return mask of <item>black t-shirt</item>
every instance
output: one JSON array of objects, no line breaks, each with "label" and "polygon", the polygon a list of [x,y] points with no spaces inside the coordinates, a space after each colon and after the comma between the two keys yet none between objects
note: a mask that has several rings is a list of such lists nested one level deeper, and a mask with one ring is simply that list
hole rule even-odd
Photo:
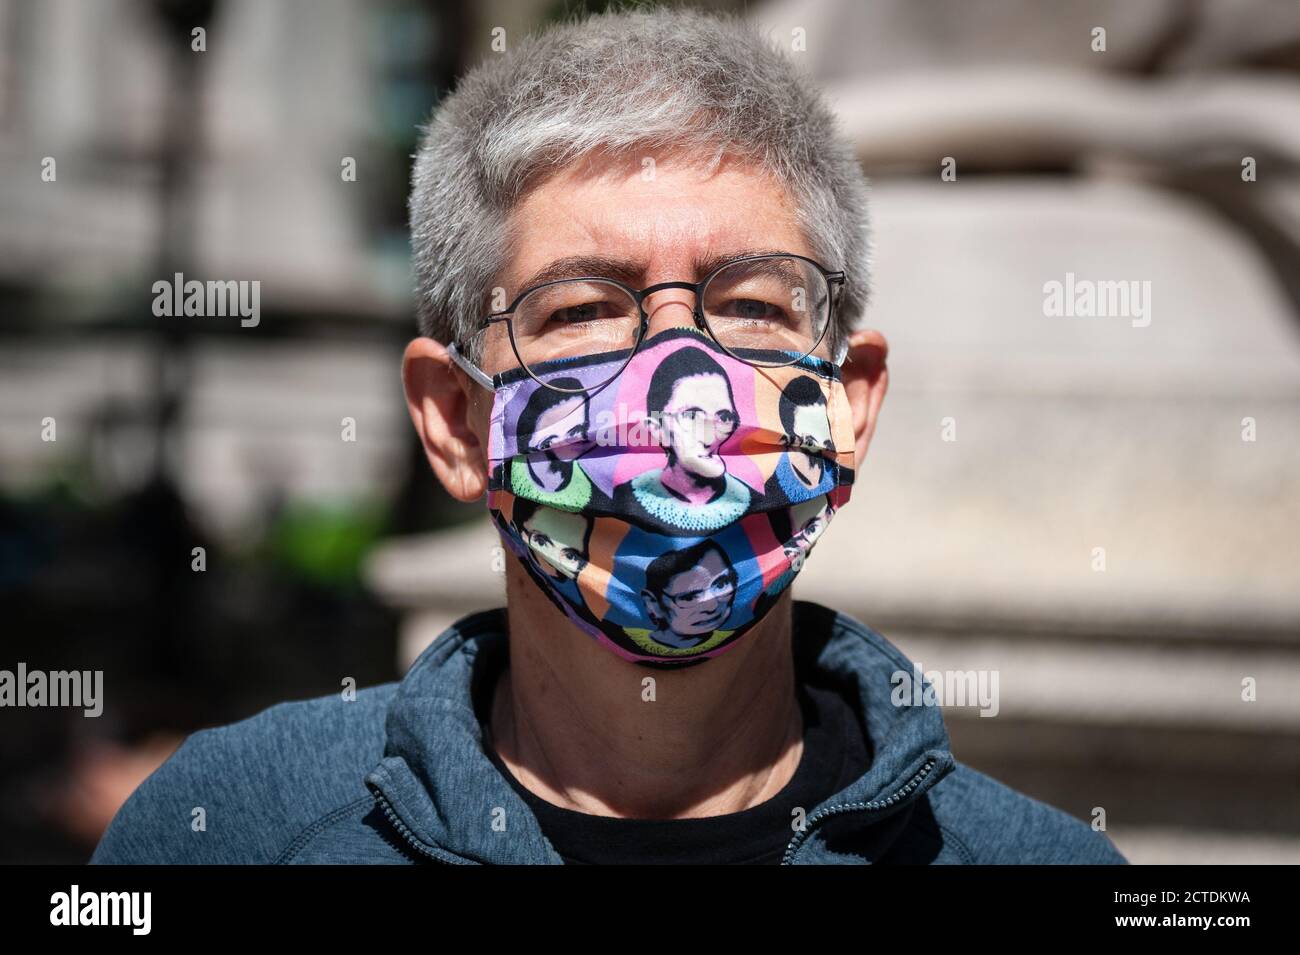
[{"label": "black t-shirt", "polygon": [[814,807],[858,779],[869,767],[869,753],[858,718],[839,694],[829,689],[805,685],[798,692],[804,719],[803,752],[797,769],[785,787],[772,798],[743,811],[718,816],[669,820],[646,820],[605,817],[557,807],[531,792],[514,777],[489,745],[487,755],[536,816],[545,835],[567,864],[779,864],[793,834],[794,811],[797,807],[810,814]]}]

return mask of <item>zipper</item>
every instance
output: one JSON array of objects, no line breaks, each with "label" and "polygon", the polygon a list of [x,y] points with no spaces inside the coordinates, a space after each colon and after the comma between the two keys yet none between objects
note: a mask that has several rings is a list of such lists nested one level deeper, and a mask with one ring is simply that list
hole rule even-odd
[{"label": "zipper", "polygon": [[785,851],[781,864],[786,865],[791,864],[792,858],[812,831],[814,825],[831,816],[847,812],[874,811],[890,807],[912,792],[931,771],[937,762],[936,757],[928,757],[923,765],[903,787],[888,797],[867,802],[841,804],[817,812],[807,820],[804,829],[792,838]]},{"label": "zipper", "polygon": [[384,794],[376,788],[372,788],[372,792],[390,824],[399,835],[412,847],[429,859],[438,863],[458,865],[466,863],[450,854],[433,848],[425,844],[417,838],[411,829],[401,820]]}]

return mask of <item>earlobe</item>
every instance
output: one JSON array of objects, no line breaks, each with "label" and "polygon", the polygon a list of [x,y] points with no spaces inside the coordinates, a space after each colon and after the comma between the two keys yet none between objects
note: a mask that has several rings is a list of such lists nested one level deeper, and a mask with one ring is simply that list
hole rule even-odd
[{"label": "earlobe", "polygon": [[444,346],[429,338],[421,337],[409,343],[403,356],[402,377],[408,410],[433,472],[452,496],[461,501],[470,502],[478,499],[485,493],[487,485],[487,467],[484,448],[472,421],[469,389],[475,387],[452,362]]},{"label": "earlobe", "polygon": [[874,330],[864,329],[851,333],[847,357],[842,369],[842,378],[853,418],[856,461],[861,462],[865,457],[888,386],[888,372],[887,367],[888,345],[883,335]]}]

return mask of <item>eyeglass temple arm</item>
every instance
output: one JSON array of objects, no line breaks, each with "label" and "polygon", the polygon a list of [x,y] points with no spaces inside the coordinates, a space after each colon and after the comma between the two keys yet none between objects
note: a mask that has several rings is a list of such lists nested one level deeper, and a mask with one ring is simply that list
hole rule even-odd
[{"label": "eyeglass temple arm", "polygon": [[446,349],[449,357],[468,375],[479,384],[491,392],[496,390],[492,378],[485,373],[473,362],[463,355],[454,342],[447,344]]},{"label": "eyeglass temple arm", "polygon": [[845,362],[849,348],[849,344],[846,338],[838,343],[835,353],[832,358],[832,363],[837,367],[841,367]]},{"label": "eyeglass temple arm", "polygon": [[[832,363],[837,367],[841,367],[845,361],[850,347],[846,336],[837,345],[835,353],[832,358]],[[846,273],[840,271],[827,274],[827,281],[841,291],[846,281]]]}]

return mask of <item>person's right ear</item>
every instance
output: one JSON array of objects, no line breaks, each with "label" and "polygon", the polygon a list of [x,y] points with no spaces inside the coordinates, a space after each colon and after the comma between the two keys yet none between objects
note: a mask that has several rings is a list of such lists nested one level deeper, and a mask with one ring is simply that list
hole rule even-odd
[{"label": "person's right ear", "polygon": [[863,329],[852,332],[849,339],[848,359],[842,367],[842,380],[852,412],[855,435],[855,467],[862,467],[868,448],[887,389],[889,380],[887,367],[888,345],[882,334],[875,330]]},{"label": "person's right ear", "polygon": [[488,478],[485,442],[475,424],[478,393],[482,389],[455,366],[443,345],[427,337],[419,337],[409,343],[403,356],[402,377],[408,409],[433,472],[453,497],[464,502],[472,502],[485,494]]}]

